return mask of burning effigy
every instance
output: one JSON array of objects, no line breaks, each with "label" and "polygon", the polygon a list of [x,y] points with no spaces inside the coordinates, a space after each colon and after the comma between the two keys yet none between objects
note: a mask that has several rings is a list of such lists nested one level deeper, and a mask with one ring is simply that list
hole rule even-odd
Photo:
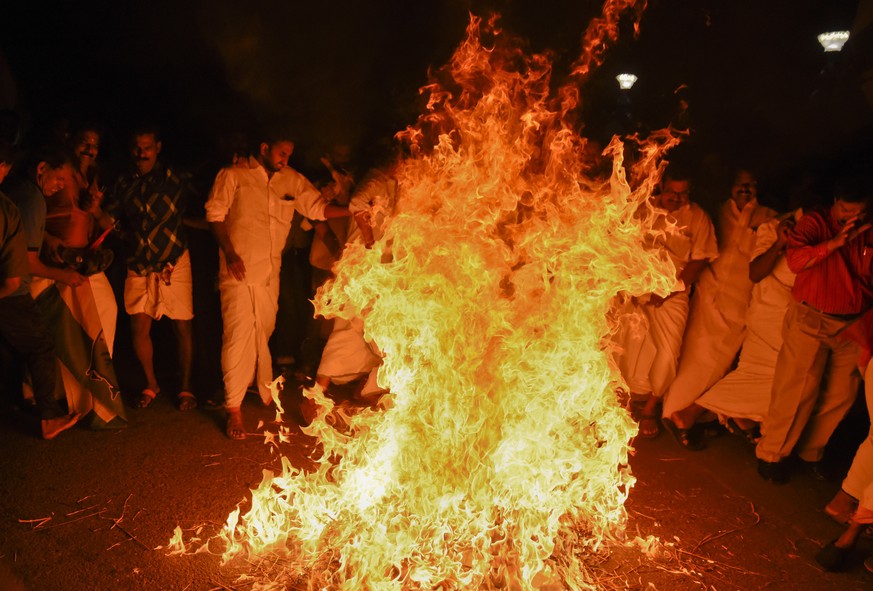
[{"label": "burning effigy", "polygon": [[[305,432],[318,440],[320,453],[313,469],[299,470],[283,457],[281,474],[266,472],[244,515],[235,510],[220,535],[226,559],[281,555],[287,572],[277,587],[320,589],[595,589],[584,560],[608,542],[622,540],[626,518],[624,503],[634,481],[627,458],[637,426],[615,394],[622,382],[610,357],[611,311],[618,294],[669,293],[674,286],[675,270],[666,256],[646,247],[652,233],[649,198],[659,178],[661,157],[677,141],[668,133],[653,134],[646,140],[615,138],[605,151],[613,166],[608,177],[588,178],[582,156],[586,141],[567,116],[579,103],[578,85],[617,33],[618,12],[636,8],[634,2],[607,2],[603,16],[589,26],[571,83],[554,90],[550,60],[545,55],[527,55],[496,21],[471,17],[465,40],[425,89],[427,111],[398,137],[411,149],[397,171],[399,190],[395,211],[385,221],[382,238],[369,248],[355,242],[347,247],[333,279],[317,294],[316,310],[325,316],[363,320],[365,334],[384,354],[377,381],[389,392],[382,407],[346,416],[341,430],[328,420],[334,403],[316,388],[304,393],[322,409]],[[634,143],[634,165],[625,168],[624,143]]]}]

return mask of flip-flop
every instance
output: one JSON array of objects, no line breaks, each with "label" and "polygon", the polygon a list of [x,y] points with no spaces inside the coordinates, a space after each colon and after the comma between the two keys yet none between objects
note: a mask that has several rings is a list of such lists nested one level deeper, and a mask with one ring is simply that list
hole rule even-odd
[{"label": "flip-flop", "polygon": [[160,391],[156,391],[148,388],[142,390],[138,402],[138,407],[142,409],[148,408],[151,404]]},{"label": "flip-flop", "polygon": [[178,395],[178,407],[180,411],[186,411],[195,409],[197,406],[197,400],[193,393],[189,391],[181,391]]},{"label": "flip-flop", "polygon": [[682,447],[691,451],[699,451],[705,449],[705,445],[698,437],[691,433],[693,428],[689,429],[679,428],[670,418],[662,417],[662,423]]},{"label": "flip-flop", "polygon": [[743,429],[733,418],[728,418],[726,421],[726,427],[730,433],[737,435],[745,439],[749,443],[755,447],[761,437],[760,427],[756,426],[748,429]]}]

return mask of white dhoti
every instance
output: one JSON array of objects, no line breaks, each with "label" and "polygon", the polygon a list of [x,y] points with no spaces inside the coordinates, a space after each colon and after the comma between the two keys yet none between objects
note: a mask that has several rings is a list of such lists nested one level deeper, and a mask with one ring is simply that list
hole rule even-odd
[{"label": "white dhoti", "polygon": [[782,346],[782,327],[784,316],[791,298],[791,286],[781,282],[771,274],[755,286],[749,311],[747,334],[741,350],[737,369],[727,375],[697,400],[697,404],[725,417],[742,418],[763,422],[768,411],[777,357]]},{"label": "white dhoti", "polygon": [[363,320],[356,318],[350,321],[340,318],[335,318],[334,325],[323,352],[317,375],[329,378],[334,383],[343,384],[367,375],[368,381],[360,395],[364,396],[385,390],[376,384],[376,374],[382,360],[381,354],[375,345],[366,341],[364,337]]},{"label": "white dhoti", "polygon": [[231,409],[240,407],[253,376],[262,400],[266,405],[273,399],[268,384],[272,382],[272,360],[268,345],[268,341],[275,327],[278,304],[278,278],[267,286],[253,285],[232,281],[223,281],[220,286],[223,326],[223,335],[221,361],[226,395],[226,406]]},{"label": "white dhoti", "polygon": [[630,393],[645,394],[651,393],[658,397],[662,397],[674,379],[688,313],[688,296],[684,293],[679,293],[665,301],[661,306],[627,303],[622,311],[622,328],[616,339],[617,348],[616,361]]},{"label": "white dhoti", "polygon": [[[860,501],[860,505],[873,510],[873,427],[872,425],[868,436],[859,446],[847,475],[842,484],[842,490]],[[868,363],[864,377],[864,387],[868,411],[873,408],[873,363]]]}]

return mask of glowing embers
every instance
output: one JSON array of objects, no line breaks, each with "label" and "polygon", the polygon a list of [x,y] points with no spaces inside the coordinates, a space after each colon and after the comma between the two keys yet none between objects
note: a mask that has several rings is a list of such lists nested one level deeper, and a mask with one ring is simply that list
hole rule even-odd
[{"label": "glowing embers", "polygon": [[625,178],[622,143],[616,140],[606,150],[614,160],[611,179],[589,179],[582,174],[584,143],[562,114],[572,104],[552,98],[549,61],[542,55],[526,56],[502,32],[473,17],[466,40],[430,87],[429,111],[401,135],[414,154],[400,166],[397,209],[374,248],[350,244],[338,266],[338,277],[319,293],[316,307],[327,316],[363,319],[366,334],[385,354],[378,382],[391,391],[387,408],[347,416],[340,431],[325,420],[333,404],[318,389],[307,392],[323,409],[305,433],[317,438],[323,451],[311,472],[298,471],[285,459],[281,475],[266,474],[246,515],[232,514],[222,535],[228,547],[224,557],[286,555],[289,581],[303,576],[311,589],[499,589],[588,588],[583,555],[622,535],[625,499],[633,479],[627,467],[628,444],[637,427],[614,397],[618,378],[603,347],[611,328],[606,316],[617,293],[669,292],[675,272],[670,263],[643,248],[648,220],[646,204],[658,175],[659,155],[675,141],[666,135],[640,146],[632,190]]}]

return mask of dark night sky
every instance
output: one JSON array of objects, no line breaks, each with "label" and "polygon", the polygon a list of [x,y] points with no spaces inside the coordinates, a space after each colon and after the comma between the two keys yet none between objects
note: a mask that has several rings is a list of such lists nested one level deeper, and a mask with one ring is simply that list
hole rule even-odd
[{"label": "dark night sky", "polygon": [[[417,90],[426,80],[427,68],[442,65],[462,38],[470,10],[479,15],[495,9],[502,14],[505,28],[529,40],[531,50],[552,50],[557,57],[556,77],[577,54],[580,38],[590,18],[600,12],[600,1],[371,0],[367,2],[281,2],[208,0],[136,2],[87,1],[50,3],[15,0],[0,20],[0,42],[18,89],[16,108],[28,114],[34,128],[60,116],[97,118],[120,136],[131,123],[145,118],[163,123],[176,157],[207,151],[218,135],[258,122],[280,122],[297,132],[301,149],[315,154],[323,145],[340,139],[364,146],[370,138],[391,133],[412,122],[421,108]],[[652,128],[668,123],[675,107],[674,88],[686,82],[696,121],[712,141],[733,147],[757,143],[760,156],[779,154],[782,168],[826,154],[830,158],[870,130],[871,110],[848,79],[839,54],[824,74],[827,60],[814,36],[823,30],[851,27],[859,0],[650,0],[637,40],[625,34],[584,90],[591,127],[610,132],[619,95],[613,76],[628,67],[641,77],[631,96],[634,114]]]}]

